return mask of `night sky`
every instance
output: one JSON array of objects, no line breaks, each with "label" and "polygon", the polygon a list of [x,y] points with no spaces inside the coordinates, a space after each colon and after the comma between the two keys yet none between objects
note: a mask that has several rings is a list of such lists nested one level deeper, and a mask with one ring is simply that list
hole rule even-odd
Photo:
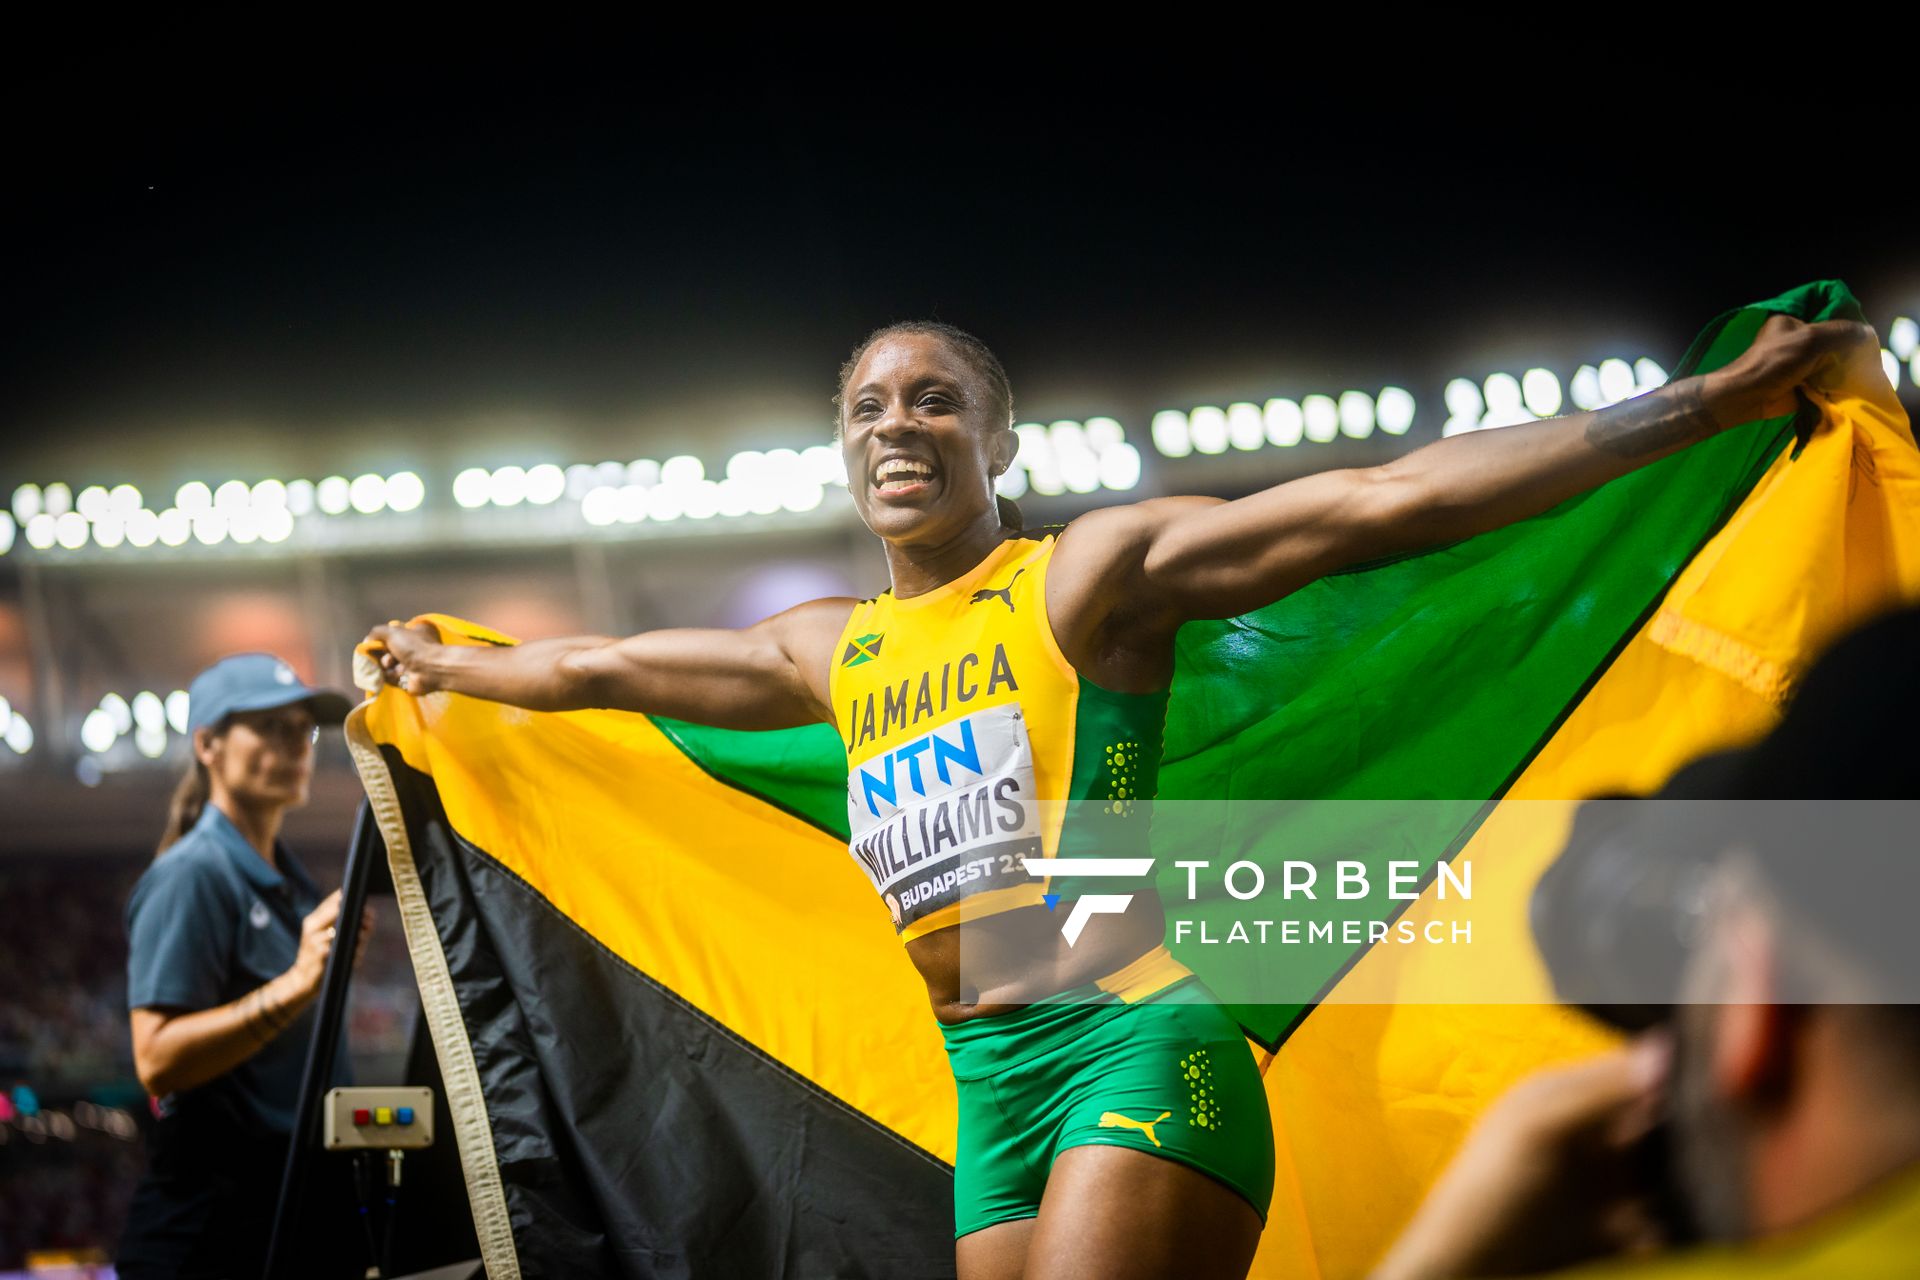
[{"label": "night sky", "polygon": [[14,90],[17,147],[7,221],[4,454],[6,478],[171,481],[181,472],[318,474],[402,454],[508,456],[530,438],[559,462],[826,429],[835,366],[869,327],[928,314],[974,329],[1003,355],[1025,413],[1145,412],[1158,405],[1400,382],[1431,400],[1447,376],[1644,352],[1669,360],[1714,313],[1823,275],[1848,279],[1878,323],[1920,307],[1920,239],[1896,176],[1914,171],[1912,102],[1801,113],[1704,89],[1653,104],[1579,66],[1544,76],[1460,75],[1419,82],[1358,57],[1308,80],[1288,58],[1222,62],[1091,49],[810,44],[794,37],[749,53],[692,43],[529,45],[509,54],[266,63],[260,58],[162,58],[135,46],[48,55]]}]

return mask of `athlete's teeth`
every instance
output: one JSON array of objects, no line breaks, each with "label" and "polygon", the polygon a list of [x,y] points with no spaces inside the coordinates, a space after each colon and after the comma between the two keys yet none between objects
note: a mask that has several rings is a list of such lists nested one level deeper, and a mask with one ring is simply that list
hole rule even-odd
[{"label": "athlete's teeth", "polygon": [[890,460],[881,464],[877,471],[877,484],[885,485],[903,477],[909,483],[931,478],[932,470],[924,464],[908,460]]}]

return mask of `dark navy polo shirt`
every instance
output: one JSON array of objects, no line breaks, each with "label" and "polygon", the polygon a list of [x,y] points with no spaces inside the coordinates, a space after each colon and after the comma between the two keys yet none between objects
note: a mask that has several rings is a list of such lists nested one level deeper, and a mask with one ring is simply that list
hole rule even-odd
[{"label": "dark navy polo shirt", "polygon": [[[278,871],[262,858],[219,807],[209,801],[196,825],[156,859],[136,884],[126,911],[129,940],[129,1007],[191,1012],[228,1004],[291,968],[298,951],[302,918],[318,906],[322,894],[284,844],[276,844]],[[213,1094],[262,1132],[284,1135],[292,1131],[302,1074],[317,1015],[317,1000],[260,1051],[225,1075],[186,1093]],[[344,1050],[336,1055],[333,1084],[351,1083]],[[185,1093],[160,1099],[161,1114],[175,1114]]]}]

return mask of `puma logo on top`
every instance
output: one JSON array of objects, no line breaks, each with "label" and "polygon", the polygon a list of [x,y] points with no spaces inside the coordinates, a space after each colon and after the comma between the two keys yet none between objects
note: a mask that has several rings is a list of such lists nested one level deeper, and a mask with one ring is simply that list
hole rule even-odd
[{"label": "puma logo on top", "polygon": [[1011,590],[1018,579],[1025,571],[1023,566],[1013,576],[1004,588],[983,588],[975,591],[971,597],[969,603],[979,603],[991,598],[997,597],[1005,603],[1010,612],[1014,612],[1014,605],[1011,599]]}]

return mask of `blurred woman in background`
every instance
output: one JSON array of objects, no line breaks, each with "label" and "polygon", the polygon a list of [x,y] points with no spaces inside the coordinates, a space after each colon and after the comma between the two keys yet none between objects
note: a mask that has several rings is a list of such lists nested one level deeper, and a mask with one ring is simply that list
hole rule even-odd
[{"label": "blurred woman in background", "polygon": [[[278,837],[286,811],[307,803],[320,724],[340,724],[351,705],[344,694],[305,686],[286,663],[266,653],[225,657],[196,677],[189,690],[189,727],[194,761],[175,794],[156,860],[138,882],[127,907],[131,1036],[137,1075],[156,1103],[148,1170],[134,1194],[116,1262],[121,1277],[257,1276],[264,1263],[313,1025],[312,1011],[336,932],[340,892],[324,895]],[[334,1083],[345,1083],[345,1054],[338,1054]]]}]

